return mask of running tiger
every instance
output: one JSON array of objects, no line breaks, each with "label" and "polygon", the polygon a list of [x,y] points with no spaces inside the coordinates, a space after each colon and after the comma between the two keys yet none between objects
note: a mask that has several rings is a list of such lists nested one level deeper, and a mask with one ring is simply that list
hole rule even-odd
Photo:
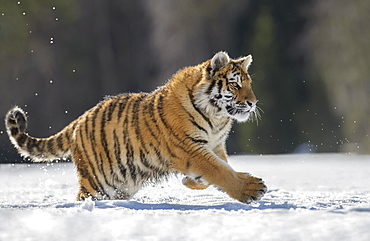
[{"label": "running tiger", "polygon": [[146,183],[156,181],[173,173],[184,173],[183,185],[192,189],[205,189],[211,184],[224,191],[231,197],[243,203],[249,203],[260,199],[268,189],[262,180],[249,174],[234,171],[227,162],[225,143],[234,120],[242,122],[258,117],[257,101],[251,87],[251,79],[248,73],[248,68],[253,60],[251,55],[233,60],[224,52],[218,52],[213,58],[199,65],[185,68],[176,73],[168,83],[151,93],[124,94],[107,98],[75,120],[58,133],[47,138],[39,138],[31,137],[25,132],[28,124],[25,112],[20,107],[14,107],[7,113],[5,121],[9,138],[21,155],[37,162],[63,158],[71,158],[77,168],[79,187],[77,201],[90,197],[94,200],[109,199],[129,199]]}]

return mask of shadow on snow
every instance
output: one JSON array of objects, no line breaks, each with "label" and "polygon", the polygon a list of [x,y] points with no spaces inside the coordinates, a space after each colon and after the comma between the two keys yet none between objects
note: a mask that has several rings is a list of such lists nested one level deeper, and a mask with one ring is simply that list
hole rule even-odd
[{"label": "shadow on snow", "polygon": [[[239,203],[228,203],[217,205],[188,205],[184,204],[154,203],[142,203],[135,201],[93,201],[89,200],[88,202],[92,202],[93,208],[91,208],[91,205],[84,205],[84,202],[68,203],[54,206],[57,208],[69,208],[82,207],[82,209],[86,209],[91,211],[91,209],[107,209],[124,208],[134,210],[169,210],[186,211],[209,210],[237,211],[246,210],[244,211],[253,210],[283,209],[287,210],[296,208],[295,206],[287,203],[276,204],[269,202],[265,202],[261,201],[250,205]],[[89,208],[83,208],[87,206]]]}]

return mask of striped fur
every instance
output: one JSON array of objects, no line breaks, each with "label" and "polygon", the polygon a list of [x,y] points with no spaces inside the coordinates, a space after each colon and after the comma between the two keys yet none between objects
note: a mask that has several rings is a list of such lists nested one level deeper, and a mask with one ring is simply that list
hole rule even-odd
[{"label": "striped fur", "polygon": [[228,164],[225,143],[233,121],[245,121],[258,117],[257,102],[250,85],[251,81],[247,71],[252,60],[251,55],[234,60],[223,52],[219,52],[211,59],[199,65],[181,70],[165,85],[150,93],[124,94],[107,98],[78,118],[58,133],[47,138],[35,138],[26,134],[27,120],[25,112],[17,106],[8,112],[5,120],[8,134],[11,141],[22,156],[30,158],[34,161],[46,161],[61,158],[70,157],[76,166],[80,188],[77,199],[82,200],[88,197],[95,199],[128,199],[133,195],[146,183],[155,181],[172,173],[184,173],[183,184],[192,189],[202,189],[214,184],[234,198],[245,203],[260,199],[266,191],[266,187],[261,179],[242,173],[235,172]]}]

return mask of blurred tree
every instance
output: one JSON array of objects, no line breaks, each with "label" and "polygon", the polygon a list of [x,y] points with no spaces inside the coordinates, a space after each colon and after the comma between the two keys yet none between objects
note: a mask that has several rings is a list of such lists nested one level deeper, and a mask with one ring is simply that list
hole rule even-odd
[{"label": "blurred tree", "polygon": [[303,40],[303,48],[310,59],[311,70],[317,71],[317,76],[322,80],[325,85],[325,91],[329,94],[328,102],[337,115],[341,120],[338,126],[338,130],[343,133],[343,137],[338,140],[341,146],[342,150],[366,153],[370,153],[370,50],[369,46],[370,34],[370,29],[369,25],[370,19],[370,2],[365,0],[356,0],[352,1],[336,0],[321,1],[315,0],[310,9],[306,13],[310,21],[307,29],[307,33]]},{"label": "blurred tree", "polygon": [[257,126],[246,124],[239,126],[239,140],[240,149],[244,152],[252,151],[258,153],[281,153],[294,151],[301,143],[306,141],[301,136],[302,121],[299,117],[303,111],[302,107],[309,104],[308,92],[309,88],[305,83],[307,79],[304,72],[304,63],[301,55],[295,51],[296,49],[295,43],[297,38],[301,33],[305,20],[300,14],[299,9],[304,2],[281,1],[277,2],[269,1],[254,1],[252,5],[254,16],[252,37],[244,44],[253,51],[254,61],[251,70],[254,81],[253,85],[258,98],[260,99],[259,105],[264,112]]},{"label": "blurred tree", "polygon": [[[28,130],[29,134],[40,137],[47,136],[55,133],[96,103],[105,95],[131,91],[152,90],[158,83],[151,82],[156,73],[156,62],[151,52],[149,24],[145,8],[141,1],[136,2],[115,0],[107,1],[93,1],[81,0],[77,2],[68,0],[62,2],[56,1],[14,1],[0,0],[0,72],[5,73],[0,76],[0,95],[1,101],[0,112],[3,117],[6,112],[12,105],[17,104],[30,113],[29,119],[30,123]],[[14,154],[3,154],[12,160],[16,155],[8,140],[4,129],[0,129],[0,147],[2,154],[9,151]]]},{"label": "blurred tree", "polygon": [[[58,81],[52,81],[60,69],[56,60],[56,54],[54,44],[58,45],[55,34],[55,26],[70,24],[76,18],[75,5],[74,1],[67,0],[57,4],[57,1],[16,1],[0,0],[0,97],[1,99],[0,112],[3,117],[6,112],[12,105],[16,104],[26,107],[25,105],[35,106],[36,116],[38,111],[44,117],[39,119],[39,124],[43,124],[46,130],[51,124],[46,122],[51,120],[55,104],[59,102],[61,95],[53,95],[57,92],[55,87],[58,87]],[[13,161],[15,157],[19,157],[15,153],[14,148],[10,146],[3,124],[0,130],[0,155],[1,161]],[[40,96],[45,99],[42,103],[38,102]],[[53,122],[58,126],[58,118]],[[34,128],[38,128],[37,123]]]},{"label": "blurred tree", "polygon": [[237,19],[243,14],[248,7],[250,1],[236,0],[238,1],[216,0],[205,0],[201,1],[195,0],[184,1],[176,0],[170,0],[156,1],[146,0],[147,9],[151,16],[152,40],[152,46],[157,57],[159,73],[158,78],[162,81],[171,77],[180,68],[191,65],[195,65],[212,57],[213,54],[221,50],[226,50],[231,56],[236,57],[246,54],[240,52],[240,47],[236,43],[240,42],[241,34],[235,27]]}]

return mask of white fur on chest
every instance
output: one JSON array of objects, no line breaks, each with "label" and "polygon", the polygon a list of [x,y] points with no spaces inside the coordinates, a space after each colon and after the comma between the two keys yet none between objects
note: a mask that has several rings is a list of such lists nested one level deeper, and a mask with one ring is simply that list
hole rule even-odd
[{"label": "white fur on chest", "polygon": [[221,144],[225,143],[226,140],[230,131],[232,123],[231,122],[233,121],[229,121],[224,127],[224,128],[218,131],[213,130],[212,132],[208,133],[209,137],[209,144],[212,149],[216,147]]}]

